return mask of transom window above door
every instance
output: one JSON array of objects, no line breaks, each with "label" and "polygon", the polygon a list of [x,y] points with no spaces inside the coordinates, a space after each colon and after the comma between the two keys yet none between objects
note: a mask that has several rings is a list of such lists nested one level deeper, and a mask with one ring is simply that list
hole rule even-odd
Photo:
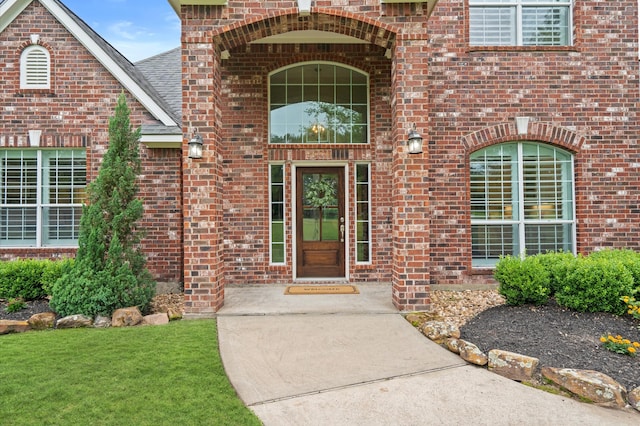
[{"label": "transom window above door", "polygon": [[306,62],[272,72],[269,77],[269,111],[270,144],[368,144],[369,90],[368,75],[350,67],[326,62]]}]

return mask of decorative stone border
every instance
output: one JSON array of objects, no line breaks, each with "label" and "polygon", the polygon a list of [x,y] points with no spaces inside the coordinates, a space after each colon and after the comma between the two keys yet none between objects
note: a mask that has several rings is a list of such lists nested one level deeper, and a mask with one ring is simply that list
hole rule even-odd
[{"label": "decorative stone border", "polygon": [[[455,353],[467,362],[480,366],[486,366],[488,370],[512,380],[520,382],[535,381],[538,374],[551,381],[570,394],[578,396],[583,400],[607,406],[624,409],[630,406],[640,412],[640,387],[634,389],[627,392],[626,388],[610,377],[597,371],[549,367],[545,366],[539,367],[539,362],[537,358],[497,349],[490,350],[488,354],[483,353],[476,345],[460,338],[460,329],[454,324],[447,321],[428,321],[417,327],[429,339]],[[412,324],[419,317],[408,314],[405,318]]]},{"label": "decorative stone border", "polygon": [[39,313],[32,316],[26,321],[6,320],[0,320],[0,335],[14,333],[18,333],[35,330],[74,328],[89,327],[98,328],[132,326],[141,325],[159,325],[166,324],[170,321],[182,318],[182,313],[171,310],[166,313],[159,313],[143,316],[137,307],[130,307],[116,310],[113,314],[111,318],[98,316],[94,318],[83,315],[73,315],[61,318],[56,321],[56,314],[52,312]]}]

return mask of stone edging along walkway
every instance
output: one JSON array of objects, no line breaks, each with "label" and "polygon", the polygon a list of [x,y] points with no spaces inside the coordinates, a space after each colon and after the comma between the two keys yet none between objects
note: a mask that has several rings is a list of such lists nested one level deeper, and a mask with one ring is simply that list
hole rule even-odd
[{"label": "stone edging along walkway", "polygon": [[137,307],[130,307],[116,310],[113,314],[111,318],[98,316],[94,318],[83,315],[73,315],[62,318],[56,320],[56,314],[53,312],[47,312],[35,314],[25,321],[9,320],[0,320],[0,335],[12,333],[19,333],[34,330],[38,330],[89,327],[97,328],[116,327],[121,327],[143,325],[162,325],[181,318],[183,313],[171,310],[168,312],[159,313],[143,316]]},{"label": "stone edging along walkway", "polygon": [[[497,349],[490,350],[488,354],[483,353],[476,345],[460,338],[460,330],[456,325],[446,321],[427,321],[417,327],[429,339],[455,353],[467,362],[480,366],[486,366],[488,370],[515,381],[535,383],[540,375],[571,394],[578,396],[581,400],[612,407],[624,409],[630,406],[640,412],[640,387],[627,391],[624,386],[605,374],[596,371],[571,369],[562,369],[544,366],[540,368],[538,359],[524,355]],[[405,319],[414,325],[420,322],[420,314],[406,314]]]}]

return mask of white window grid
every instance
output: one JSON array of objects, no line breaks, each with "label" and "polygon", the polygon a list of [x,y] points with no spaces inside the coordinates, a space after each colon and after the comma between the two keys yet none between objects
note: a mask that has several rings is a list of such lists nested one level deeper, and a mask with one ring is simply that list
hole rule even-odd
[{"label": "white window grid", "polygon": [[[470,12],[470,44],[480,46],[569,46],[573,44],[573,0],[469,0]],[[555,22],[551,24],[550,32],[540,32],[539,27],[543,19],[548,19],[550,11]]]},{"label": "white window grid", "polygon": [[[271,163],[269,166],[269,207],[269,254],[270,264],[275,265],[282,265],[286,264],[286,208],[285,185],[286,180],[284,164],[275,164]],[[274,241],[274,237],[273,232],[274,226],[278,226],[282,228],[282,241]],[[280,173],[282,177],[281,182],[273,182],[273,167],[280,168]],[[274,260],[274,247],[280,247],[283,254],[282,260]],[[277,208],[281,209],[282,215],[282,220],[275,220],[273,216],[273,208]],[[274,200],[273,191],[275,187],[280,187],[280,191],[282,195],[282,200]]]},{"label": "white window grid", "polygon": [[[356,205],[355,213],[356,233],[356,264],[372,264],[372,245],[371,212],[371,168],[369,163],[356,163],[355,168],[355,183]],[[364,180],[360,178],[359,168],[366,168],[364,175]],[[364,259],[360,257],[360,253],[365,254]],[[360,236],[365,233],[366,237]]]},{"label": "white window grid", "polygon": [[[499,167],[500,171],[493,176],[500,179],[488,179],[486,173],[482,189],[478,183],[471,182],[472,234],[473,264],[480,267],[493,266],[498,259],[497,253],[501,255],[518,255],[533,254],[548,251],[566,251],[575,252],[575,193],[573,156],[559,149],[532,142],[523,142],[515,144],[503,144],[498,154],[486,155],[490,147],[472,156],[471,168],[477,167],[482,170]],[[485,194],[484,198],[474,197],[474,194]],[[507,150],[514,147],[516,151],[511,154]],[[536,155],[529,154],[532,149],[536,150]],[[487,197],[490,192],[495,197]],[[550,168],[553,175],[549,176]]]},{"label": "white window grid", "polygon": [[0,156],[0,246],[11,247],[64,247],[77,245],[80,218],[86,189],[86,162],[84,150],[2,150]]}]

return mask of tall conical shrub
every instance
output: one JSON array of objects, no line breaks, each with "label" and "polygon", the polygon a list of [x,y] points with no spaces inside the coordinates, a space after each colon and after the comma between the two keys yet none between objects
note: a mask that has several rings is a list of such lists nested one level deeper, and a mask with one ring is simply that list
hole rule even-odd
[{"label": "tall conical shrub", "polygon": [[143,203],[137,198],[138,190],[137,178],[141,169],[138,144],[141,129],[132,130],[129,119],[130,111],[122,93],[118,99],[114,114],[109,121],[109,145],[97,177],[87,188],[89,205],[84,207],[79,230],[79,245],[75,262],[54,285],[50,305],[59,315],[83,314],[93,316],[98,314],[109,315],[115,310],[122,307],[137,306],[143,311],[147,310],[155,291],[155,283],[146,267],[146,260],[140,248],[141,232],[137,225],[143,214]]}]

